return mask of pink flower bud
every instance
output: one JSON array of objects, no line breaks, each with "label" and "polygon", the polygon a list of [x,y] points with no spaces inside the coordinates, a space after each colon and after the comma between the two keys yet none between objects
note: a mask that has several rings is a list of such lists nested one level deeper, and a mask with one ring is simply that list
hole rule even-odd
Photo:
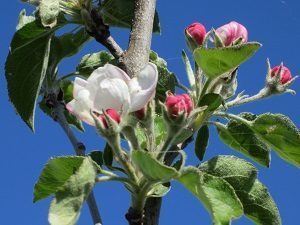
[{"label": "pink flower bud", "polygon": [[181,113],[186,113],[188,116],[193,109],[193,103],[189,95],[187,94],[183,94],[181,95],[171,95],[167,96],[165,104],[169,112],[172,117],[176,117]]},{"label": "pink flower bud", "polygon": [[206,34],[206,30],[204,26],[200,23],[199,22],[195,22],[188,26],[185,30],[186,34],[190,36],[199,46],[202,45]]},{"label": "pink flower bud", "polygon": [[237,39],[242,38],[242,42],[245,43],[247,42],[248,38],[248,32],[246,28],[242,25],[234,21],[231,22],[220,27],[216,30],[216,32],[223,42],[224,46],[228,46],[235,42]]},{"label": "pink flower bud", "polygon": [[283,85],[290,81],[292,78],[291,72],[290,71],[287,67],[280,65],[276,66],[271,70],[271,77],[280,76],[280,83]]},{"label": "pink flower bud", "polygon": [[[107,109],[106,112],[107,114],[110,118],[118,123],[120,123],[121,119],[119,114],[116,110],[112,109]],[[102,113],[99,117],[100,120],[103,124],[105,128],[108,128],[108,126],[105,115],[103,114]]]}]

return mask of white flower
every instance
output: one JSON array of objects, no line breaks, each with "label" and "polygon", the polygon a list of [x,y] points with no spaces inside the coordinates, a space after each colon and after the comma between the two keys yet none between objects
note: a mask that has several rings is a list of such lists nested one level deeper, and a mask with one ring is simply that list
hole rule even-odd
[{"label": "white flower", "polygon": [[66,105],[67,109],[81,120],[91,125],[95,125],[94,120],[90,114],[90,110],[100,113],[104,110],[111,108],[124,113],[133,112],[143,108],[154,96],[158,77],[158,74],[156,65],[149,63],[140,73],[138,76],[131,79],[124,71],[113,65],[108,64],[95,70],[87,80],[76,77],[74,83],[73,95],[74,99]]}]

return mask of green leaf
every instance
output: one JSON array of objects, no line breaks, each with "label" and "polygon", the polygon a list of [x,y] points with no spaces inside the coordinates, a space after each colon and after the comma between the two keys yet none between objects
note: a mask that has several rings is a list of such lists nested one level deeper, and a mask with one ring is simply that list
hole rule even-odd
[{"label": "green leaf", "polygon": [[101,67],[108,63],[110,63],[114,58],[111,54],[105,51],[101,51],[101,52],[94,53],[85,55],[81,60],[79,64],[76,69],[76,70],[80,75],[87,76],[91,75],[92,72],[99,67]]},{"label": "green leaf", "polygon": [[243,205],[245,215],[259,225],[280,225],[281,223],[280,215],[274,201],[268,192],[265,186],[256,179],[257,171],[254,166],[244,160],[238,158],[233,156],[218,156],[200,165],[200,170],[204,171],[214,176],[219,177],[224,179],[234,188],[236,193]]},{"label": "green leaf", "polygon": [[269,145],[272,149],[276,151],[281,158],[294,165],[300,167],[300,131],[296,126],[288,117],[281,114],[275,114],[267,113],[261,115],[257,117],[251,125],[252,130],[259,136],[259,138]]},{"label": "green leaf", "polygon": [[41,24],[42,22],[43,26],[53,28],[57,23],[57,18],[59,14],[60,10],[60,0],[40,0],[39,9],[39,13],[41,20]]},{"label": "green leaf", "polygon": [[139,150],[141,151],[133,151],[132,154],[132,159],[134,163],[149,180],[153,181],[166,182],[178,176],[179,174],[176,169],[164,165],[151,155],[151,153],[143,151]]},{"label": "green leaf", "polygon": [[53,29],[47,29],[41,26],[41,25],[38,21],[34,21],[27,24],[16,32],[11,43],[10,51],[7,58],[5,66],[5,73],[7,81],[9,97],[17,112],[28,126],[34,131],[34,114],[37,97],[38,97],[42,83],[46,75],[48,67],[50,43],[50,38],[55,31],[55,30],[64,25],[63,21]]},{"label": "green leaf", "polygon": [[200,106],[198,107],[207,106],[209,107],[204,111],[208,112],[212,112],[216,110],[222,103],[223,102],[223,98],[219,95],[214,93],[207,93],[209,94],[205,94],[200,100],[198,104]]},{"label": "green leaf", "polygon": [[190,61],[184,50],[182,50],[182,58],[186,68],[186,71],[189,82],[192,89],[193,91],[195,87],[195,77],[194,72],[191,65]]},{"label": "green leaf", "polygon": [[[104,21],[107,25],[112,26],[124,28],[131,28],[132,26],[132,21],[134,17],[134,8],[135,4],[134,0],[104,0],[101,5],[101,15]],[[160,32],[160,25],[159,21],[158,14],[156,11],[155,14],[153,28],[153,32],[161,33]]]},{"label": "green leaf", "polygon": [[195,60],[199,66],[204,72],[207,77],[211,78],[215,78],[225,73],[233,70],[241,64],[250,58],[261,46],[261,44],[256,42],[247,42],[249,43],[239,45],[221,48],[199,48],[194,51],[194,56]]},{"label": "green leaf", "polygon": [[88,154],[95,163],[96,163],[101,167],[102,167],[104,163],[103,158],[103,152],[99,151],[93,151]]},{"label": "green leaf", "polygon": [[94,163],[90,158],[84,158],[80,166],[75,173],[71,176],[69,178],[55,195],[55,197],[51,204],[49,211],[49,215],[48,220],[51,225],[74,225],[78,219],[83,203],[91,192],[93,187],[95,183],[95,179],[97,175],[97,168]]},{"label": "green leaf", "polygon": [[193,167],[186,167],[182,172],[182,173],[178,180],[181,183],[201,201],[209,211],[211,213],[215,225],[229,225],[232,219],[240,217],[243,213],[243,209],[241,203],[238,198],[234,191],[234,190],[228,182],[221,178],[213,176],[198,169]]},{"label": "green leaf", "polygon": [[[223,142],[233,149],[240,152],[245,155],[264,166],[269,167],[270,165],[270,151],[269,147],[256,136],[254,132],[243,123],[231,120],[226,126],[220,123],[215,123],[218,131],[219,136]],[[253,114],[248,113],[244,113],[239,115],[251,121],[257,117]]]},{"label": "green leaf", "polygon": [[113,163],[113,151],[109,145],[110,144],[106,143],[103,154],[103,161],[106,166],[111,167]]},{"label": "green leaf", "polygon": [[44,168],[39,178],[39,179],[34,188],[34,202],[35,202],[50,196],[50,195],[55,193],[62,188],[67,181],[78,169],[83,163],[84,157],[77,157],[59,157],[50,159]]},{"label": "green leaf", "polygon": [[64,35],[58,37],[54,37],[51,49],[51,61],[49,64],[49,73],[52,74],[54,73],[56,69],[58,64],[65,58],[70,57],[78,53],[86,42],[90,40],[90,37],[85,30],[85,28],[81,28],[75,32],[71,33],[64,34]]},{"label": "green leaf", "polygon": [[162,197],[164,196],[170,191],[171,187],[171,186],[170,182],[169,182],[162,184],[158,184],[153,187],[151,192],[150,197]]},{"label": "green leaf", "polygon": [[195,143],[195,153],[199,160],[202,161],[204,157],[206,151],[207,145],[208,147],[209,135],[209,129],[207,125],[205,125],[201,127],[198,132],[197,135]]},{"label": "green leaf", "polygon": [[158,54],[153,51],[151,51],[150,55],[149,60],[157,66],[158,72],[158,80],[156,88],[156,99],[160,100],[161,102],[165,101],[167,91],[172,91],[170,92],[175,93],[175,87],[177,83],[177,79],[175,75],[175,74],[168,70],[166,61],[158,56]]}]

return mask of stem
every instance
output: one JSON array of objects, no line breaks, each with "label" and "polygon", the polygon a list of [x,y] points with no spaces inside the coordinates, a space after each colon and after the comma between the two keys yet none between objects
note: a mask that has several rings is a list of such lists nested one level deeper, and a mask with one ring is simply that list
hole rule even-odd
[{"label": "stem", "polygon": [[239,96],[235,99],[225,104],[227,108],[236,106],[251,102],[262,99],[269,97],[271,93],[270,92],[269,88],[265,87],[258,93],[257,94],[250,97],[243,98],[242,96]]},{"label": "stem", "polygon": [[125,66],[127,73],[132,77],[136,76],[148,63],[152,36],[153,26],[154,17],[156,4],[156,0],[135,0],[135,9],[134,16],[130,38],[129,46],[127,51],[124,55],[121,61]]},{"label": "stem", "polygon": [[107,140],[113,151],[116,157],[116,160],[120,163],[121,163],[128,175],[130,179],[136,183],[138,183],[138,179],[136,175],[135,170],[128,160],[128,159],[123,156],[125,156],[122,149],[121,150],[120,141],[120,136],[121,135],[117,134],[113,136],[112,135],[109,139],[108,137]]},{"label": "stem", "polygon": [[[74,148],[76,155],[80,156],[84,156],[85,154],[85,147],[82,143],[78,141],[70,127],[68,123],[64,114],[64,105],[61,103],[55,100],[55,103],[53,107],[53,116],[54,120],[56,120],[62,128],[66,134]],[[90,213],[92,217],[93,223],[96,225],[102,225],[102,221],[96,201],[94,195],[93,191],[92,190],[87,199],[87,203],[89,208]]]}]

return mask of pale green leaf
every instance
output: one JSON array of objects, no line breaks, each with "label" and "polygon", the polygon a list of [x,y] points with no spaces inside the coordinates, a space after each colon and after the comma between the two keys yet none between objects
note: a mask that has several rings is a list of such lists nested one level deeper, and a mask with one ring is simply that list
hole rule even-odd
[{"label": "pale green leaf", "polygon": [[27,16],[26,14],[26,10],[24,9],[20,12],[19,16],[19,20],[16,28],[18,30],[20,29],[27,24],[32,22],[36,19],[35,18],[34,16]]},{"label": "pale green leaf", "polygon": [[[219,136],[223,142],[233,149],[240,152],[245,155],[249,157],[255,161],[269,168],[271,159],[270,156],[270,150],[268,146],[263,142],[259,139],[257,137],[253,131],[245,125],[243,123],[231,120],[226,126],[220,123],[215,123],[218,131]],[[247,113],[247,114],[243,113],[240,116],[247,119],[251,121],[257,117],[255,115]]]},{"label": "pale green leaf", "polygon": [[49,215],[48,220],[51,225],[75,225],[78,218],[80,214],[81,208],[83,203],[90,193],[94,185],[97,174],[97,168],[94,163],[91,159],[87,157],[83,159],[81,164],[77,170],[73,172],[73,173],[60,189],[55,193],[55,197],[52,202],[49,211]]},{"label": "pale green leaf", "polygon": [[205,172],[193,167],[188,167],[183,170],[181,176],[177,179],[181,183],[201,201],[209,211],[211,213],[215,225],[229,225],[232,219],[240,217],[243,213],[243,208],[234,190],[228,182],[221,178],[213,176]]},{"label": "pale green leaf", "polygon": [[134,163],[147,178],[152,181],[166,182],[178,176],[179,174],[175,168],[166,166],[160,162],[150,153],[145,151],[140,150],[138,151],[133,151],[132,154],[132,159]]},{"label": "pale green leaf", "polygon": [[265,186],[256,179],[257,171],[254,166],[244,160],[238,158],[233,156],[218,156],[200,165],[200,170],[204,171],[214,176],[223,178],[234,188],[236,193],[243,205],[245,215],[250,219],[254,221],[258,225],[281,225],[281,220],[280,215],[274,201],[268,192]]},{"label": "pale green leaf", "polygon": [[211,78],[215,78],[225,73],[233,70],[241,64],[250,58],[261,46],[261,44],[256,42],[249,42],[249,43],[233,46],[221,48],[199,48],[194,51],[194,56],[195,60],[199,66],[204,72],[207,77]]},{"label": "pale green leaf", "polygon": [[41,24],[42,22],[43,26],[52,28],[57,25],[57,18],[59,14],[60,10],[60,0],[40,0],[39,7],[39,13],[41,20]]},{"label": "pale green leaf", "polygon": [[259,116],[255,119],[251,126],[252,130],[259,136],[259,138],[269,145],[273,150],[277,152],[279,156],[288,162],[296,166],[300,167],[300,131],[296,126],[288,117],[281,114],[275,114],[267,113]]}]

